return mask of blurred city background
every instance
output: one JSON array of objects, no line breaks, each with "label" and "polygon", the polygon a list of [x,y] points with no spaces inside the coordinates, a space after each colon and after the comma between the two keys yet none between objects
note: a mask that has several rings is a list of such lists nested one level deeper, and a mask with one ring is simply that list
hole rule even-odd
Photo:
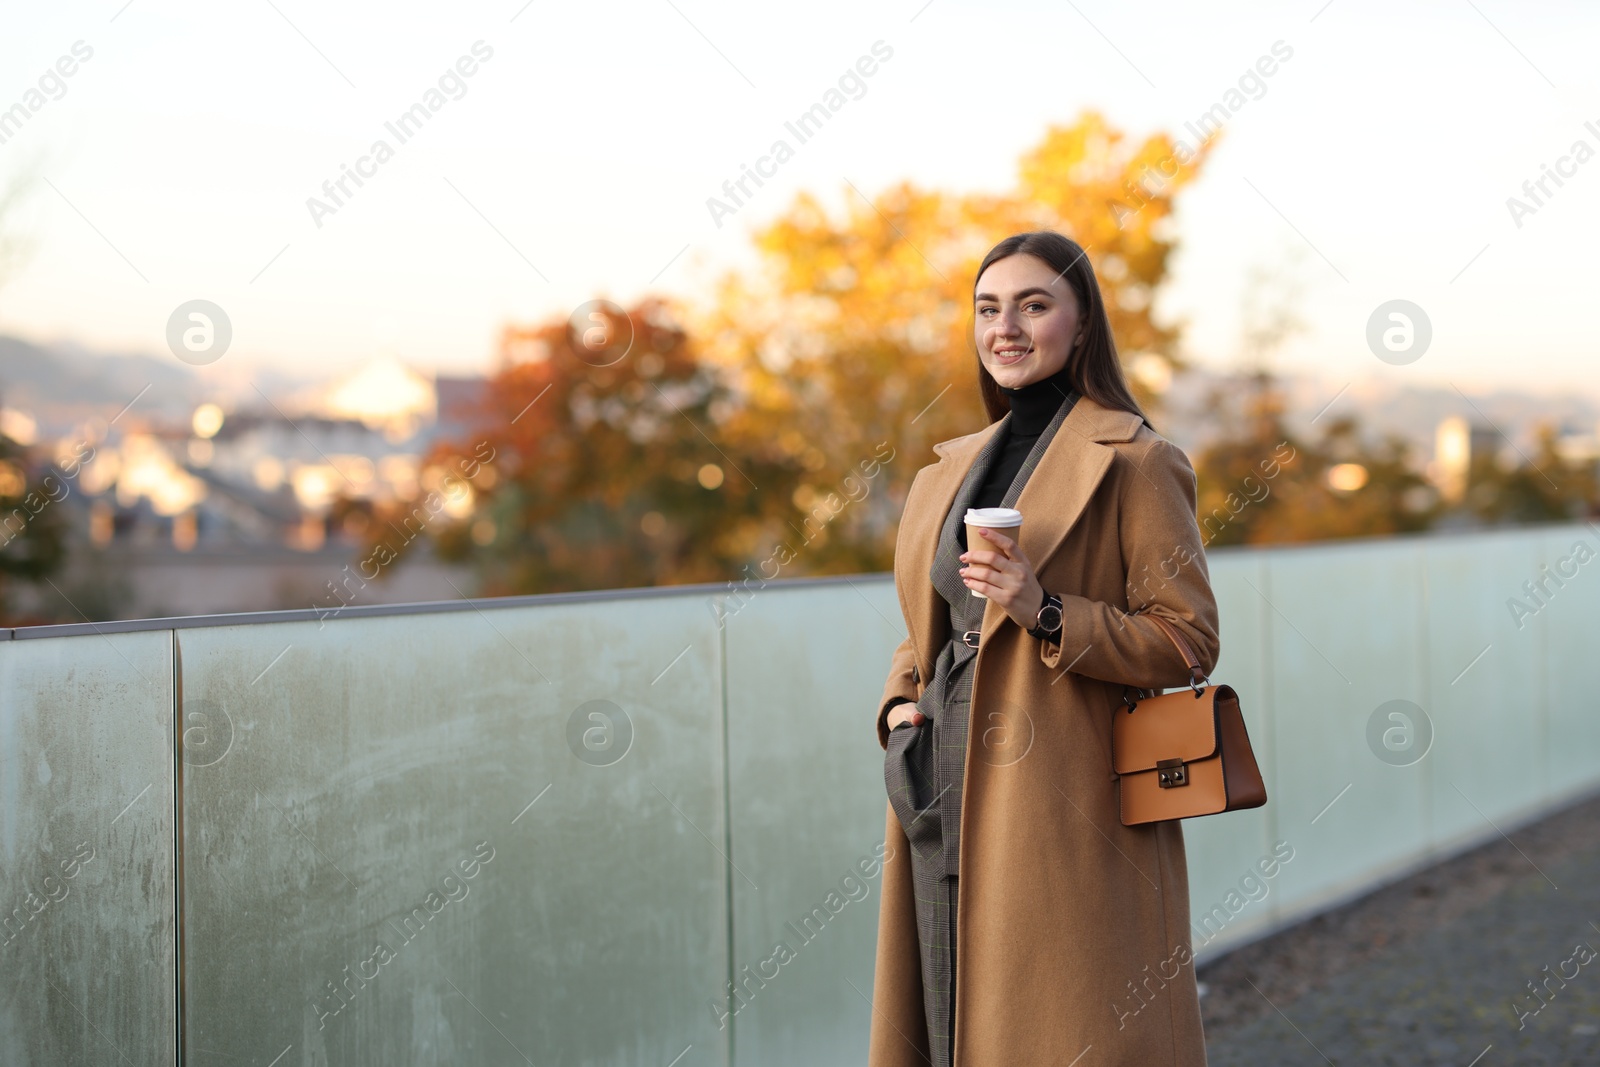
[{"label": "blurred city background", "polygon": [[[97,22],[55,11],[4,45],[10,69],[42,71],[4,115],[0,209],[0,608],[8,625],[337,605],[345,567],[363,568],[363,603],[735,580],[788,536],[806,537],[783,577],[887,570],[903,493],[934,442],[980,427],[970,335],[971,274],[984,249],[1008,232],[1052,226],[1084,243],[1103,281],[1125,367],[1158,428],[1191,455],[1213,545],[1293,542],[1580,519],[1595,514],[1600,399],[1577,292],[1589,270],[1567,238],[1596,217],[1581,165],[1584,112],[1549,81],[1577,10],[1540,11],[1523,31],[1549,53],[1540,62],[1483,10],[1382,14],[1399,31],[1450,40],[1425,66],[1391,66],[1383,86],[1345,79],[1351,53],[1388,62],[1405,44],[1362,37],[1367,8],[1315,8],[1290,20],[1255,4],[1171,17],[1213,55],[1103,13],[1015,8],[991,18],[1039,21],[1076,57],[1070,90],[1025,63],[1006,72],[1018,115],[997,126],[977,54],[945,85],[935,56],[956,57],[963,9],[832,13],[838,22],[793,28],[815,57],[768,55],[759,81],[732,58],[758,24],[727,25],[725,41],[670,5],[639,14],[678,43],[664,53],[625,36],[580,69],[542,36],[585,24],[568,12],[419,14],[356,46],[357,11],[330,12],[320,35],[282,11],[224,14],[185,4],[141,4]],[[647,135],[597,140],[580,117],[527,110],[526,92],[569,69],[610,110],[632,85],[664,79],[668,100],[636,100]],[[1449,181],[1391,204],[1392,185],[1456,137],[1523,108],[1493,157],[1458,156]],[[573,165],[516,184],[532,157],[487,130],[535,114]],[[1282,442],[1294,458],[1241,509],[1241,478]],[[166,146],[203,133],[214,168],[161,168]],[[208,302],[205,349],[179,352],[181,338],[194,300]],[[855,490],[844,481],[883,442],[885,476]],[[422,507],[475,448],[495,459]],[[1400,355],[1374,345],[1373,322],[1407,335]],[[719,122],[697,125],[671,104],[711,107]],[[1427,89],[1444,83],[1463,95],[1443,109]],[[219,56],[263,33],[273,47]],[[951,134],[929,143],[943,107]]]}]

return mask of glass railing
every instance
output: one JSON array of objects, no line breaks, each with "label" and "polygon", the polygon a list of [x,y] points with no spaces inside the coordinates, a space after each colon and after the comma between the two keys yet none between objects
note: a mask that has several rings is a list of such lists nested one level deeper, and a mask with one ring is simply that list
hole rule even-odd
[{"label": "glass railing", "polygon": [[[874,709],[903,626],[891,579],[878,575],[772,582],[753,592],[710,586],[440,604],[19,630],[0,635],[0,949],[4,954],[0,1062],[176,1063],[179,1042],[195,1062],[376,1064],[845,1064],[865,1061],[886,807]],[[1213,676],[1237,689],[1272,798],[1266,807],[1185,823],[1195,946],[1202,960],[1514,826],[1600,786],[1600,726],[1586,669],[1600,609],[1600,584],[1572,551],[1597,539],[1588,526],[1212,553],[1208,565],[1221,610],[1223,655]]]}]

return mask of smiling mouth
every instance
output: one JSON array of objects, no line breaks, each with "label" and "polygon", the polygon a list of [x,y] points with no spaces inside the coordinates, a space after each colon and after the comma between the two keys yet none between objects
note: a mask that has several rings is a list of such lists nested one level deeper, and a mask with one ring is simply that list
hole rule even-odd
[{"label": "smiling mouth", "polygon": [[1015,363],[1033,351],[1031,347],[1025,350],[996,351],[994,354],[996,363],[1007,364]]}]

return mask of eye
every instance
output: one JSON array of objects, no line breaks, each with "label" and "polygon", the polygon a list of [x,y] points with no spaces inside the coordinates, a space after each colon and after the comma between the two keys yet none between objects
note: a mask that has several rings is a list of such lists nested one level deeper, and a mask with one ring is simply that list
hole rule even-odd
[{"label": "eye", "polygon": [[1031,301],[1024,307],[1029,308],[1037,308],[1042,310],[1045,306],[1042,302],[1036,301]]}]

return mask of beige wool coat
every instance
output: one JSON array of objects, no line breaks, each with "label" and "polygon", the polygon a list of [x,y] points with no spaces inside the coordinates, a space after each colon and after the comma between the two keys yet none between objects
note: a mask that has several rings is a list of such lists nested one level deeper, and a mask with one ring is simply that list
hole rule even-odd
[{"label": "beige wool coat", "polygon": [[[960,832],[954,1067],[1192,1067],[1206,1063],[1192,958],[1185,850],[1180,823],[1121,825],[1110,728],[1126,685],[1152,690],[1186,685],[1190,674],[1177,650],[1155,622],[1130,611],[1162,615],[1188,638],[1209,675],[1218,656],[1220,627],[1196,518],[1196,479],[1186,455],[1135,416],[1082,397],[1075,403],[1015,502],[1023,517],[1020,542],[1045,590],[1063,597],[1064,621],[1058,644],[1032,638],[991,599],[984,613],[974,675]],[[971,464],[999,423],[933,446],[940,460],[917,471],[897,534],[894,577],[909,636],[895,651],[876,718],[880,747],[887,747],[886,703],[893,697],[918,698],[948,633],[948,609],[929,581],[940,527]],[[889,806],[874,982],[869,1067],[926,1067],[928,1061],[909,851],[901,824]]]}]

